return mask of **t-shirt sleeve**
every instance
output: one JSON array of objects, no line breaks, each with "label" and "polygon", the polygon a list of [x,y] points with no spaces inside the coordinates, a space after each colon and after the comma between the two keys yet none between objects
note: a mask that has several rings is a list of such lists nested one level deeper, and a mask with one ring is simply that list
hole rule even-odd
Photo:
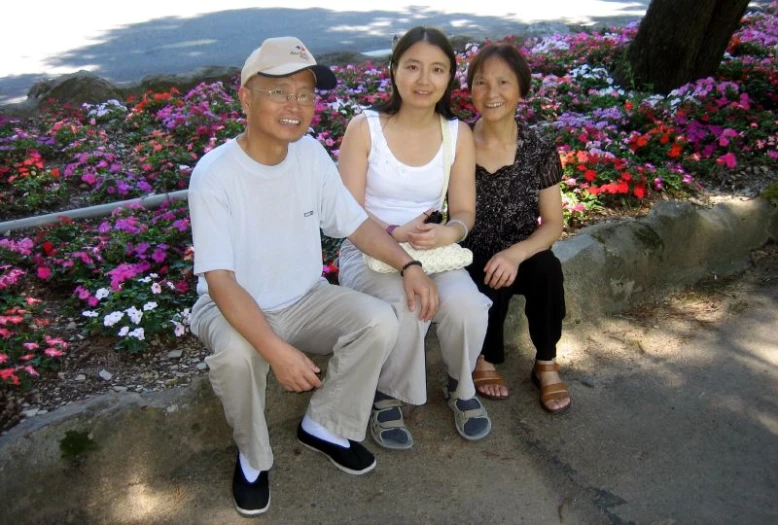
[{"label": "t-shirt sleeve", "polygon": [[192,228],[194,251],[194,273],[198,276],[212,270],[235,270],[234,250],[230,233],[231,216],[225,195],[212,188],[190,188],[188,198]]},{"label": "t-shirt sleeve", "polygon": [[550,141],[547,145],[546,152],[540,160],[539,172],[540,178],[540,189],[542,190],[553,186],[561,182],[563,174],[563,170],[558,152]]},{"label": "t-shirt sleeve", "polygon": [[322,175],[322,196],[320,206],[320,226],[325,235],[334,238],[340,238],[347,237],[356,231],[363,222],[368,218],[367,214],[343,184],[337,169],[324,148],[320,146],[319,162]]}]

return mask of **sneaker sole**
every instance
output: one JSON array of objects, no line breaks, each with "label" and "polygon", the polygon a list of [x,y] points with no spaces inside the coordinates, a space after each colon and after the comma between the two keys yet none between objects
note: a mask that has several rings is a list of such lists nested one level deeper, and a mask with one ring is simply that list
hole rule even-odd
[{"label": "sneaker sole", "polygon": [[305,447],[315,452],[319,453],[323,455],[335,466],[340,470],[346,473],[359,476],[367,473],[373,470],[377,463],[375,459],[372,464],[364,469],[359,471],[350,469],[341,465],[332,459],[329,455],[322,451],[298,439],[298,442]]},{"label": "sneaker sole", "polygon": [[243,509],[239,507],[237,503],[233,499],[234,506],[236,510],[241,516],[246,517],[255,517],[265,513],[269,508],[271,499],[269,495],[267,504],[263,509],[249,510]]}]

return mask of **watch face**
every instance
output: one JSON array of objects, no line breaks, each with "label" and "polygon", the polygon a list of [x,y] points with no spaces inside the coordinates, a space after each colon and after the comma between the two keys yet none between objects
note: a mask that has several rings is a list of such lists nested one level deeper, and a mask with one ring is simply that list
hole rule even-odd
[{"label": "watch face", "polygon": [[442,222],[443,218],[443,217],[442,213],[438,210],[437,210],[433,212],[424,220],[424,223],[440,224]]}]

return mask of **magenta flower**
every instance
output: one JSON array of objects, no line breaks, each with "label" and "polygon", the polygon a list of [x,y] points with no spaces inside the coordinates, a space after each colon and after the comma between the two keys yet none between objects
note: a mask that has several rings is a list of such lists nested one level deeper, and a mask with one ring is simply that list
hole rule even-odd
[{"label": "magenta flower", "polygon": [[52,270],[47,267],[38,267],[37,272],[37,276],[42,279],[47,279],[51,277],[52,275]]},{"label": "magenta flower", "polygon": [[731,152],[726,154],[719,157],[715,162],[719,165],[725,166],[730,169],[735,168],[737,164],[735,155]]}]

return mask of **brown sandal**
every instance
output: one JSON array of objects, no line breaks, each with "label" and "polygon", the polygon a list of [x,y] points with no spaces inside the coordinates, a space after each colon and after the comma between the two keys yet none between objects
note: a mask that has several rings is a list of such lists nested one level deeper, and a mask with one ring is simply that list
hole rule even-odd
[{"label": "brown sandal", "polygon": [[494,400],[504,400],[510,397],[510,392],[504,396],[496,396],[483,393],[478,391],[478,387],[494,386],[503,387],[508,387],[500,374],[495,370],[475,370],[472,375],[475,387],[479,396]]},{"label": "brown sandal", "polygon": [[[559,414],[563,413],[569,409],[572,403],[566,384],[562,382],[544,386],[542,386],[539,378],[536,372],[546,372],[559,371],[560,367],[558,363],[548,364],[539,364],[536,362],[531,373],[531,379],[534,385],[540,389],[540,403],[543,409],[552,414]],[[552,409],[546,404],[552,400],[561,400],[566,398],[570,400],[568,404],[561,408],[556,409]]]}]

